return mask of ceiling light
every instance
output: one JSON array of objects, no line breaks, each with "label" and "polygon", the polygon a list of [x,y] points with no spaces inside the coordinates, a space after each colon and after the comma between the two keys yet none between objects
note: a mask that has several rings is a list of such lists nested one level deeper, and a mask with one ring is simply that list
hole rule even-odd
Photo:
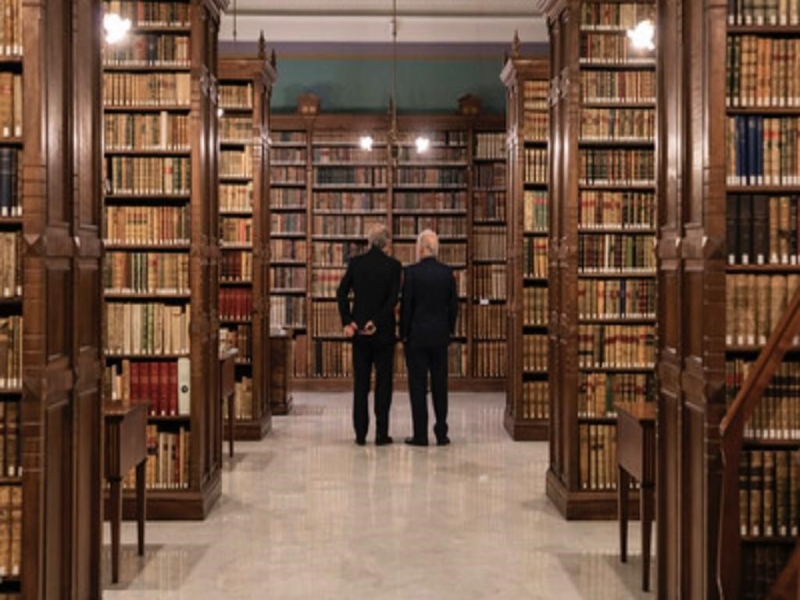
[{"label": "ceiling light", "polygon": [[653,22],[649,20],[643,20],[636,25],[636,27],[627,31],[627,36],[635,49],[651,51],[655,49],[654,39],[655,35],[655,30]]},{"label": "ceiling light", "polygon": [[417,151],[419,153],[423,153],[427,151],[430,147],[430,138],[420,136],[416,138],[415,142]]},{"label": "ceiling light", "polygon": [[122,19],[119,14],[113,13],[107,13],[104,17],[103,23],[105,32],[106,42],[110,44],[115,44],[121,42],[126,36],[131,27],[131,23],[130,19]]},{"label": "ceiling light", "polygon": [[373,138],[370,136],[362,136],[360,139],[360,149],[367,151],[371,151],[373,147]]}]

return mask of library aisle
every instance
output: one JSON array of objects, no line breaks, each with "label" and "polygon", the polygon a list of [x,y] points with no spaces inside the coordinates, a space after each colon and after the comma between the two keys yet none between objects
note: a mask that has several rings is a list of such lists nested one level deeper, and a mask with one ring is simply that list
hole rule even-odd
[{"label": "library aisle", "polygon": [[[396,444],[388,447],[357,447],[353,442],[349,394],[295,394],[295,409],[290,416],[274,418],[274,432],[261,442],[237,443],[235,459],[224,464],[222,499],[205,522],[148,522],[146,556],[136,557],[134,524],[124,525],[120,583],[112,587],[106,565],[104,586],[106,600],[249,599],[450,599],[637,599],[654,597],[640,591],[639,530],[635,522],[629,532],[632,555],[626,565],[619,564],[617,522],[565,522],[544,496],[547,443],[514,443],[503,430],[504,394],[451,394],[451,447],[411,448],[401,442],[411,429],[407,395],[399,392],[394,397],[391,430]],[[106,531],[104,565],[109,564],[108,535]]]}]

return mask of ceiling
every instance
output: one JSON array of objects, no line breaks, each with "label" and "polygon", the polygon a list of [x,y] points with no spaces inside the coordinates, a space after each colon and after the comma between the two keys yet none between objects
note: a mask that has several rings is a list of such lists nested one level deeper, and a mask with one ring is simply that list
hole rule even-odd
[{"label": "ceiling", "polygon": [[[239,41],[256,39],[262,29],[269,42],[344,42],[387,43],[391,41],[392,0],[232,0],[223,21],[221,40],[233,39],[233,14],[235,8],[237,37]],[[534,8],[535,0],[397,0],[398,28],[398,43],[509,43],[516,29],[524,42],[546,42],[546,29],[544,20]]]},{"label": "ceiling", "polygon": [[[391,15],[393,7],[392,0],[237,0],[237,8],[241,13],[265,15],[332,14],[354,15],[363,14],[374,15],[378,14]],[[533,0],[397,0],[398,15],[410,14],[425,15],[448,15],[453,16],[476,15],[496,15],[529,16],[537,14]],[[234,8],[232,0],[230,9]]]}]

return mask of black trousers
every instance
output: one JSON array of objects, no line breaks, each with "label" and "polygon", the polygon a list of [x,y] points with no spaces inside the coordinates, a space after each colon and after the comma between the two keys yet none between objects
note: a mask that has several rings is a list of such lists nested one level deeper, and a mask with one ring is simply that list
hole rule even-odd
[{"label": "black trousers", "polygon": [[356,439],[365,439],[369,428],[369,409],[368,400],[370,389],[372,368],[374,364],[376,375],[376,381],[374,399],[374,409],[376,424],[376,438],[388,436],[389,424],[389,415],[393,390],[393,372],[394,342],[379,341],[358,337],[353,340],[353,368],[354,376],[353,421]]},{"label": "black trousers", "polygon": [[445,438],[448,432],[447,418],[448,408],[448,349],[447,345],[430,347],[409,345],[405,347],[409,381],[408,379],[413,425],[413,436],[416,440],[425,441],[428,437],[427,431],[428,427],[427,390],[428,375],[430,375],[431,391],[436,422],[434,426],[434,432],[437,440]]}]

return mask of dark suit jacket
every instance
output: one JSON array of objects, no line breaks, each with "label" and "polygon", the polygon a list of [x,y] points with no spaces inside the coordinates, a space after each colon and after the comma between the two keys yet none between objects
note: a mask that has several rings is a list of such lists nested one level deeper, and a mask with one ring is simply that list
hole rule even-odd
[{"label": "dark suit jacket", "polygon": [[[397,303],[402,269],[401,263],[373,246],[368,252],[352,258],[337,290],[338,307],[343,326],[355,322],[361,330],[370,319],[375,324],[376,330],[371,338],[381,342],[393,342],[395,338],[395,317],[394,310]],[[352,308],[348,296],[352,289],[354,293],[354,300]]]},{"label": "dark suit jacket", "polygon": [[454,332],[458,313],[458,299],[455,279],[451,268],[441,263],[435,257],[427,257],[418,263],[406,268],[402,294],[401,315],[401,338],[410,345],[423,346],[440,346],[449,344],[451,336]]}]

